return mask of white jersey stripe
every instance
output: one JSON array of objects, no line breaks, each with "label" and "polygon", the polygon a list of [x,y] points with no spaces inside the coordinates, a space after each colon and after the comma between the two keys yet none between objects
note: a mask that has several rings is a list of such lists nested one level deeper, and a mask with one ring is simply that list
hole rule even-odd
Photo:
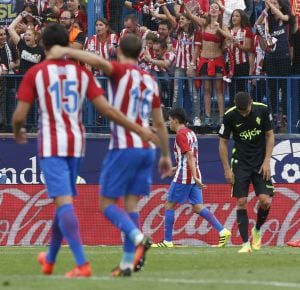
[{"label": "white jersey stripe", "polygon": [[[39,103],[40,109],[43,113],[47,111],[45,97],[45,87],[41,84],[43,84],[43,75],[41,69],[36,75],[35,82],[38,95],[42,97],[39,98]],[[49,140],[50,138],[50,125],[49,116],[50,115],[41,113],[40,115],[39,113],[39,122],[41,127],[43,127],[43,131],[42,132],[43,136],[43,140]],[[46,157],[51,156],[51,142],[43,142],[42,145],[43,145],[42,150],[42,155]]]}]

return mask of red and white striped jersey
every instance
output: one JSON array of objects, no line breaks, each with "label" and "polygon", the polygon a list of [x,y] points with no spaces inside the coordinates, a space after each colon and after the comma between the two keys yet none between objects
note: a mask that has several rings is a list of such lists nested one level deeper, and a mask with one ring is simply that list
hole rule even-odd
[{"label": "red and white striped jersey", "polygon": [[197,177],[201,179],[201,174],[198,163],[198,141],[194,131],[186,127],[185,127],[178,130],[176,134],[176,139],[174,143],[174,153],[177,164],[177,169],[173,181],[177,183],[186,184],[191,184],[195,183],[194,179],[192,176],[191,171],[188,165],[186,154],[188,151],[192,151],[195,161],[195,165],[197,173]]},{"label": "red and white striped jersey", "polygon": [[253,39],[253,35],[250,27],[246,27],[248,28],[241,28],[237,31],[233,31],[233,30],[230,31],[232,36],[233,36],[233,43],[232,43],[230,48],[233,55],[235,64],[241,64],[247,62],[249,62],[249,59],[248,52],[245,52],[238,48],[236,44],[240,44],[241,46],[245,45],[246,39],[246,38]]},{"label": "red and white striped jersey", "polygon": [[115,47],[118,43],[118,35],[113,33],[108,35],[107,39],[104,41],[100,42],[96,34],[89,37],[86,42],[84,46],[84,50],[85,50],[95,53],[100,56],[107,60],[110,60],[113,53],[114,55],[115,51]]},{"label": "red and white striped jersey", "polygon": [[39,126],[38,151],[40,157],[60,156],[63,157],[80,157],[84,155],[85,145],[85,130],[82,121],[82,107],[86,95],[91,100],[99,96],[104,94],[104,91],[88,70],[71,60],[46,60],[30,68],[25,75],[20,85],[17,96],[18,100],[33,103],[35,98],[37,98],[39,107]]},{"label": "red and white striped jersey", "polygon": [[186,69],[192,61],[193,56],[195,52],[195,46],[201,46],[201,34],[199,31],[195,31],[191,36],[187,33],[183,32],[178,34],[177,38],[178,38],[176,43],[175,44],[176,64],[176,68],[181,68]]},{"label": "red and white striped jersey", "polygon": [[[149,119],[153,108],[160,108],[160,103],[159,92],[157,83],[151,74],[141,69],[137,65],[129,64],[123,64],[113,61],[112,64],[113,68],[113,72],[109,79],[108,90],[108,97],[110,104],[125,114],[131,121],[135,122],[143,127],[149,127]],[[142,148],[154,148],[153,144],[142,140],[137,134],[128,130],[123,127],[111,122],[111,128],[112,134],[110,142],[109,149]]]},{"label": "red and white striped jersey", "polygon": [[254,63],[253,70],[251,73],[254,75],[263,75],[267,74],[263,71],[263,66],[265,54],[265,51],[261,48],[259,40],[257,35],[255,35],[253,39],[253,45],[252,52],[254,55]]}]

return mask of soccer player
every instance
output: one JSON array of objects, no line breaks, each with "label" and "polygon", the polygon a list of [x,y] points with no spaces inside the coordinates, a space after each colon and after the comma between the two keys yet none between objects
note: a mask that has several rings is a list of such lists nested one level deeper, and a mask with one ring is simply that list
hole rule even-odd
[{"label": "soccer player", "polygon": [[176,139],[174,145],[174,152],[176,160],[176,166],[172,168],[171,175],[175,175],[168,192],[168,196],[165,205],[165,215],[164,238],[162,242],[153,245],[153,247],[173,247],[172,236],[174,221],[174,209],[177,204],[182,204],[187,201],[192,205],[194,213],[198,214],[209,222],[219,233],[219,242],[218,247],[224,247],[227,243],[232,233],[223,226],[218,220],[203,204],[202,188],[206,187],[202,182],[201,174],[198,163],[198,142],[195,133],[190,129],[186,127],[187,118],[186,113],[183,108],[174,108],[169,113],[169,125],[171,130],[176,132]]},{"label": "soccer player", "polygon": [[[271,181],[270,160],[274,144],[274,135],[272,123],[272,117],[266,105],[261,103],[257,103],[253,102],[248,92],[238,92],[235,97],[235,106],[231,108],[225,113],[223,123],[220,128],[219,133],[219,153],[224,169],[225,177],[228,183],[232,184],[232,196],[236,198],[237,202],[237,220],[239,231],[244,244],[238,253],[246,253],[260,249],[262,240],[261,227],[266,220],[269,213],[272,197],[274,193],[274,188]],[[256,226],[251,229],[252,236],[252,250],[248,239],[248,231],[249,221],[247,213],[247,200],[250,181],[253,184],[255,193],[259,200],[259,206],[257,212]],[[234,145],[231,158],[231,166],[230,168],[228,157],[228,140],[231,134],[234,141]]]},{"label": "soccer player", "polygon": [[[79,167],[85,149],[84,128],[82,121],[82,106],[86,95],[99,111],[119,124],[127,127],[142,136],[144,141],[151,140],[155,141],[157,137],[150,129],[142,127],[126,118],[123,114],[111,106],[103,95],[104,91],[96,81],[88,70],[71,60],[60,59],[48,60],[33,67],[25,74],[18,91],[18,103],[13,116],[13,128],[17,144],[27,142],[26,130],[22,127],[36,95],[39,103],[39,125],[38,150],[40,165],[45,177],[48,196],[53,199],[56,209],[52,227],[51,241],[48,253],[40,253],[38,259],[44,274],[52,274],[57,255],[64,237],[67,241],[73,254],[76,264],[75,268],[66,273],[66,277],[87,277],[91,275],[91,268],[86,259],[81,242],[77,218],[73,206],[73,198],[76,194],[76,179],[78,175]],[[50,48],[56,44],[67,46],[69,42],[67,31],[59,24],[49,24],[42,33],[42,40],[48,57]],[[122,126],[119,130],[125,130]],[[56,173],[59,167],[59,174]]]},{"label": "soccer player", "polygon": [[[137,205],[140,196],[144,196],[149,194],[152,181],[152,171],[155,159],[155,150],[151,143],[142,141],[137,135],[111,122],[112,131],[108,154],[104,160],[100,178],[101,190],[100,208],[108,220],[123,232],[125,236],[122,261],[112,272],[112,276],[130,276],[132,272],[141,270],[144,265],[146,251],[151,247],[151,241],[139,229],[139,216]],[[160,139],[161,147],[161,156],[159,162],[159,169],[164,176],[171,170],[171,161],[170,157],[167,131],[165,127],[161,109],[157,83],[151,75],[138,67],[138,58],[142,48],[141,40],[133,34],[129,34],[120,39],[117,55],[120,62],[110,62],[94,54],[64,47],[52,49],[53,56],[57,57],[66,54],[82,62],[102,70],[110,79],[108,91],[109,102],[116,108],[126,114],[128,118],[145,127],[149,127],[149,121],[150,117]],[[124,202],[124,210],[117,205],[117,200],[122,197]]]}]

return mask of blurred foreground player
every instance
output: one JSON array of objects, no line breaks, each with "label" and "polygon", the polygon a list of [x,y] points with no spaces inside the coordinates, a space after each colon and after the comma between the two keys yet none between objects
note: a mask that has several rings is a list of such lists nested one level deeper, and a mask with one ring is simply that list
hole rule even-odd
[{"label": "blurred foreground player", "polygon": [[[145,255],[152,242],[139,230],[139,214],[137,206],[140,197],[149,195],[152,182],[152,172],[155,161],[155,146],[150,142],[144,142],[138,135],[127,130],[114,123],[111,123],[111,136],[108,154],[104,160],[100,178],[101,190],[100,208],[107,219],[125,235],[122,260],[118,266],[110,273],[115,277],[131,275],[132,271],[138,272],[143,268],[145,261]],[[118,61],[110,62],[94,54],[65,47],[59,47],[52,49],[53,56],[57,57],[65,54],[82,62],[102,70],[105,75],[109,77],[108,95],[110,103],[116,108],[121,111],[131,120],[145,128],[149,128],[150,118],[160,140],[161,148],[161,154],[159,162],[159,170],[164,175],[171,170],[171,162],[169,150],[168,135],[163,120],[157,83],[151,75],[138,67],[138,60],[142,47],[141,39],[132,34],[128,34],[121,39],[117,53]],[[119,198],[124,200],[124,210],[116,205]]]},{"label": "blurred foreground player", "polygon": [[[27,142],[26,131],[22,127],[32,103],[37,95],[39,106],[39,127],[38,148],[39,160],[41,168],[45,177],[47,190],[50,198],[52,198],[56,207],[55,215],[53,220],[51,241],[48,253],[40,253],[38,259],[44,274],[52,274],[56,260],[63,238],[67,241],[73,254],[76,265],[70,272],[66,273],[65,277],[89,277],[92,273],[90,265],[87,261],[81,241],[77,217],[73,207],[73,198],[76,194],[76,180],[82,158],[84,154],[85,142],[84,136],[85,132],[82,122],[82,108],[85,96],[94,104],[97,110],[117,123],[123,125],[141,135],[143,139],[157,141],[157,137],[150,129],[144,128],[135,123],[130,122],[122,113],[112,107],[103,96],[104,92],[88,70],[71,60],[61,59],[49,59],[49,49],[56,44],[68,46],[68,35],[64,27],[59,24],[49,24],[43,32],[42,39],[47,55],[47,60],[33,67],[25,74],[18,91],[18,104],[13,116],[13,126],[16,142],[21,144]],[[57,167],[60,171],[57,175]]]}]

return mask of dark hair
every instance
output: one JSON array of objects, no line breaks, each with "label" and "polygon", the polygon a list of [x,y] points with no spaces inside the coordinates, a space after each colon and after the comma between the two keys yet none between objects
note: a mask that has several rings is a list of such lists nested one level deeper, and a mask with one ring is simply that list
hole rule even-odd
[{"label": "dark hair", "polygon": [[158,26],[163,25],[167,26],[167,27],[170,31],[172,28],[171,24],[169,20],[161,20],[158,24]]},{"label": "dark hair", "polygon": [[135,23],[139,22],[138,21],[138,19],[136,15],[134,14],[130,14],[126,16],[125,15],[124,21],[126,21],[130,20]]},{"label": "dark hair", "polygon": [[185,124],[187,121],[187,116],[185,110],[182,108],[174,108],[169,111],[169,116],[173,119],[177,119],[180,124]]},{"label": "dark hair", "polygon": [[237,109],[241,110],[245,110],[251,104],[252,100],[252,99],[249,93],[247,92],[238,92],[235,96],[235,104],[237,108]]},{"label": "dark hair", "polygon": [[69,38],[68,33],[64,26],[60,24],[56,23],[50,23],[50,24],[46,26],[42,33],[42,39],[43,45],[46,50],[49,50],[52,46],[56,45],[67,46],[69,45]]},{"label": "dark hair", "polygon": [[142,49],[142,43],[140,39],[136,35],[132,34],[128,34],[121,38],[119,46],[124,56],[130,58],[134,59],[138,59],[139,56]]},{"label": "dark hair", "polygon": [[69,12],[70,13],[70,17],[71,19],[75,19],[75,15],[74,12],[68,9],[63,10],[60,14],[61,17],[61,14],[65,12]]},{"label": "dark hair", "polygon": [[168,45],[165,39],[156,39],[154,42],[154,44],[159,44],[161,48],[161,49],[166,50],[167,50],[168,46]]},{"label": "dark hair", "polygon": [[[190,21],[189,27],[188,28],[188,32],[187,32],[190,38],[190,36],[192,36],[195,30],[195,26],[194,24],[187,13],[182,13],[179,15],[179,19],[182,15],[185,18]],[[183,29],[184,28],[179,27],[177,32],[177,36],[178,35],[185,32]]]},{"label": "dark hair", "polygon": [[232,29],[233,28],[233,24],[232,20],[233,14],[234,12],[238,12],[241,18],[241,28],[251,27],[249,19],[247,15],[243,10],[239,9],[234,9],[232,13],[230,18],[229,29]]}]

